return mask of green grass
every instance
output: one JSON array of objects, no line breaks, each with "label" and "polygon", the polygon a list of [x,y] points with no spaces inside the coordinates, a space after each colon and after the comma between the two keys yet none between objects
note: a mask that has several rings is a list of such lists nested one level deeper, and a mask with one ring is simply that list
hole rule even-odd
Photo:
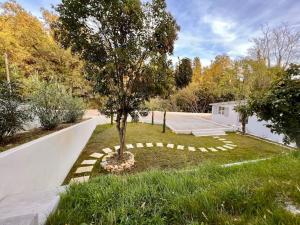
[{"label": "green grass", "polygon": [[[187,146],[202,147],[211,147],[222,146],[224,143],[211,137],[196,137],[192,135],[178,135],[172,132],[168,128],[166,133],[162,133],[162,126],[138,123],[128,123],[126,143],[134,144],[139,142],[143,143],[150,142],[163,142],[165,145],[169,143],[185,145],[185,151],[165,148],[155,148],[131,149],[135,156],[136,162],[135,166],[131,173],[135,173],[152,169],[170,169],[177,168],[177,169],[196,166],[209,161],[219,163],[226,163],[268,157],[290,151],[285,148],[249,137],[233,133],[229,133],[225,137],[226,139],[234,142],[238,147],[233,150],[225,152],[220,151],[216,152],[202,153],[201,151],[191,152],[187,150]],[[102,148],[112,147],[118,144],[118,135],[115,126],[107,125],[99,125],[96,129],[82,153],[74,165],[64,183],[69,183],[70,178],[74,176],[75,171],[83,160],[88,159],[90,154],[94,152],[102,152]],[[94,177],[106,173],[101,168],[98,162],[94,166],[92,173],[87,175]]]},{"label": "green grass", "polygon": [[[300,153],[296,152],[285,155],[281,155],[270,160],[245,165],[226,168],[207,163],[197,167],[195,171],[165,170],[157,170],[120,176],[110,175],[97,177],[87,183],[72,185],[62,197],[56,212],[48,218],[47,225],[103,224],[107,225],[118,224],[138,225],[143,224],[161,224],[184,225],[209,224],[258,225],[289,224],[293,225],[300,224],[300,216],[295,216],[284,209],[285,202],[290,200],[294,204],[300,206]],[[238,135],[231,138],[239,139]]]}]

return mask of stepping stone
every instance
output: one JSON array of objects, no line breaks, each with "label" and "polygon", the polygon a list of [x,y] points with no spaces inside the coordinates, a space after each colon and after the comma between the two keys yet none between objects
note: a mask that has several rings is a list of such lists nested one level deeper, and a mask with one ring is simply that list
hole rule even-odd
[{"label": "stepping stone", "polygon": [[213,152],[217,152],[218,150],[212,147],[208,148],[210,150]]},{"label": "stepping stone", "polygon": [[103,152],[107,154],[107,153],[111,153],[113,151],[109,148],[106,148],[102,149]]},{"label": "stepping stone", "polygon": [[225,145],[222,147],[229,149],[234,149],[234,148],[230,146]]},{"label": "stepping stone", "polygon": [[143,148],[144,147],[142,143],[138,143],[136,144],[137,148]]},{"label": "stepping stone", "polygon": [[98,161],[96,160],[85,160],[80,164],[83,165],[93,165]]},{"label": "stepping stone", "polygon": [[131,144],[127,144],[126,147],[128,149],[133,149],[135,147]]},{"label": "stepping stone", "polygon": [[222,142],[232,144],[234,142],[230,141],[224,141]]},{"label": "stepping stone", "polygon": [[156,146],[159,147],[163,147],[163,143],[156,143]]},{"label": "stepping stone", "polygon": [[177,149],[180,150],[184,150],[184,146],[182,145],[177,145]]},{"label": "stepping stone", "polygon": [[214,136],[213,138],[218,139],[219,137],[218,136]]},{"label": "stepping stone", "polygon": [[78,169],[74,172],[77,174],[80,173],[91,172],[93,168],[93,166],[89,166],[85,167],[81,167],[77,168]]},{"label": "stepping stone", "polygon": [[80,177],[72,178],[69,183],[71,184],[74,183],[80,183],[87,182],[89,180],[90,176],[84,176]]},{"label": "stepping stone", "polygon": [[196,151],[195,147],[193,147],[189,146],[188,149],[190,151]]},{"label": "stepping stone", "polygon": [[114,148],[116,151],[120,149],[120,148],[119,144],[118,146],[114,146]]},{"label": "stepping stone", "polygon": [[153,147],[153,144],[151,143],[146,143],[146,146],[149,147]]},{"label": "stepping stone", "polygon": [[237,145],[231,144],[226,144],[227,146],[236,147],[237,147]]},{"label": "stepping stone", "polygon": [[172,148],[173,149],[174,148],[174,144],[167,144],[167,148]]},{"label": "stepping stone", "polygon": [[202,152],[208,152],[206,148],[202,147],[198,149]]},{"label": "stepping stone", "polygon": [[217,147],[217,149],[219,149],[223,151],[227,151],[227,149],[223,147]]},{"label": "stepping stone", "polygon": [[99,159],[105,154],[98,153],[94,153],[89,156],[91,157]]},{"label": "stepping stone", "polygon": [[220,141],[225,141],[227,140],[223,138],[219,138]]}]

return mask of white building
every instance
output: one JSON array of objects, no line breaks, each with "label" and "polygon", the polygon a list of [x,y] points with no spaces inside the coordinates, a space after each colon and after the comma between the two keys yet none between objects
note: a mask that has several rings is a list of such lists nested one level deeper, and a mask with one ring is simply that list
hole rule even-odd
[{"label": "white building", "polygon": [[[239,121],[239,114],[233,108],[239,104],[245,104],[245,101],[231,101],[229,102],[222,102],[209,104],[212,106],[212,120],[217,123],[222,124],[233,127],[237,130],[241,130],[241,124]],[[265,121],[259,121],[257,117],[255,115],[248,117],[248,122],[246,125],[246,133],[262,138],[276,142],[280,143],[284,143],[283,142],[284,135],[279,135],[271,132],[271,130],[265,126],[269,122]]]}]

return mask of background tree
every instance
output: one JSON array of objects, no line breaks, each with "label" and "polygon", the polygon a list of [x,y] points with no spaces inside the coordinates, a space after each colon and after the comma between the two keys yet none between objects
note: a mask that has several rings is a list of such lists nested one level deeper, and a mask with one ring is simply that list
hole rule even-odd
[{"label": "background tree", "polygon": [[296,76],[300,74],[300,66],[292,64],[281,76],[280,78],[276,80],[272,86],[269,91],[259,98],[252,98],[250,102],[251,111],[252,109],[261,120],[270,121],[270,125],[266,125],[271,129],[271,131],[276,133],[285,135],[284,142],[289,143],[295,141],[298,147],[300,147],[300,80],[292,79]]},{"label": "background tree", "polygon": [[[30,76],[37,75],[42,79],[48,81],[52,80],[61,83],[68,88],[69,91],[77,95],[86,95],[91,92],[91,88],[84,76],[84,61],[80,60],[78,56],[72,55],[70,50],[61,48],[55,41],[53,37],[53,31],[49,25],[57,19],[56,15],[48,11],[43,11],[44,20],[41,20],[25,10],[19,4],[14,1],[9,1],[0,4],[0,57],[2,58],[4,53],[8,54],[10,65],[11,77],[19,82],[26,81]],[[0,79],[4,79],[2,71],[0,68]],[[0,67],[2,68],[2,64],[0,60]]]},{"label": "background tree", "polygon": [[293,27],[284,23],[280,25],[272,28],[267,25],[263,26],[261,30],[262,36],[252,39],[253,47],[249,49],[250,55],[255,59],[259,61],[264,60],[269,68],[273,65],[280,67],[285,68],[291,63],[294,63],[298,61],[300,57],[299,51],[300,41],[300,32],[297,27]]},{"label": "background tree", "polygon": [[199,57],[195,57],[193,61],[193,70],[192,81],[195,82],[199,82],[202,70],[202,68],[201,64],[200,59]]},{"label": "background tree", "polygon": [[192,66],[191,60],[188,58],[183,58],[179,63],[178,67],[176,69],[175,73],[175,77],[176,87],[180,89],[186,87],[192,80],[193,71]]},{"label": "background tree", "polygon": [[234,108],[235,111],[239,113],[239,118],[240,122],[242,125],[242,134],[244,135],[246,132],[246,125],[248,122],[248,117],[252,115],[252,113],[251,109],[248,104],[241,102]]},{"label": "background tree", "polygon": [[59,14],[59,19],[56,27],[57,31],[56,35],[64,47],[71,47],[72,51],[80,54],[83,59],[88,63],[89,73],[94,80],[96,90],[104,95],[108,96],[117,115],[116,121],[120,142],[120,148],[117,153],[120,160],[123,156],[123,152],[125,148],[125,140],[127,120],[128,115],[135,113],[140,110],[144,102],[156,92],[157,88],[165,79],[161,79],[164,73],[160,73],[161,69],[153,66],[157,61],[161,62],[163,66],[167,65],[167,55],[172,53],[174,42],[177,37],[177,30],[179,29],[173,17],[166,9],[166,4],[164,0],[154,0],[151,2],[142,2],[138,0],[103,1],[91,0],[87,2],[83,0],[76,1],[66,0],[56,8]]}]

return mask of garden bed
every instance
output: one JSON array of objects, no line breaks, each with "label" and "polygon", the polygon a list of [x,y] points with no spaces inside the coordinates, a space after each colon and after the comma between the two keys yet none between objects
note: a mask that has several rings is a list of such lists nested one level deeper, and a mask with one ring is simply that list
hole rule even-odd
[{"label": "garden bed", "polygon": [[8,138],[4,140],[4,143],[0,143],[0,152],[4,152],[5,151],[23,144],[34,140],[39,138],[50,134],[60,130],[64,129],[73,125],[77,123],[64,123],[66,124],[61,124],[57,127],[52,130],[47,130],[40,128],[36,128],[20,133],[17,134],[12,137]]}]

